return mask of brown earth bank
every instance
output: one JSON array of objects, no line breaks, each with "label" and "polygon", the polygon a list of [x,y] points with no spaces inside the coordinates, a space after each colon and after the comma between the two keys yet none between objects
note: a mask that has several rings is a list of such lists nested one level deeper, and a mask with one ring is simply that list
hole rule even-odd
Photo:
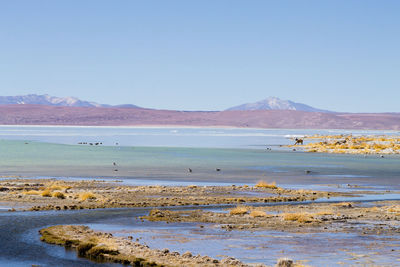
[{"label": "brown earth bank", "polygon": [[[59,245],[69,248],[75,248],[79,256],[88,258],[97,261],[106,261],[120,263],[125,265],[140,266],[171,266],[181,267],[194,266],[219,267],[233,267],[237,266],[242,267],[266,267],[262,264],[246,264],[232,257],[227,257],[220,260],[212,258],[207,256],[195,255],[188,251],[182,254],[178,252],[172,252],[167,249],[157,250],[159,249],[152,249],[147,246],[133,241],[133,236],[123,237],[115,237],[110,233],[95,231],[86,226],[78,225],[57,225],[46,228],[40,230],[41,240],[48,243]],[[304,266],[295,263],[289,259],[279,259],[276,265],[278,267],[297,267]]]},{"label": "brown earth bank", "polygon": [[325,129],[377,129],[400,130],[400,113],[327,113],[286,110],[228,111],[185,111],[159,110],[136,108],[70,107],[60,107],[40,105],[0,105],[0,124],[5,125],[62,125],[113,126],[220,126],[266,128]]},{"label": "brown earth bank", "polygon": [[189,252],[182,254],[175,252],[171,252],[167,249],[159,250],[150,248],[137,242],[132,241],[133,237],[114,237],[111,233],[96,232],[85,226],[63,225],[57,225],[40,230],[41,240],[51,244],[55,244],[75,248],[79,256],[86,257],[92,260],[114,262],[136,266],[216,266],[226,267],[231,266],[249,266],[233,258],[226,258],[220,261],[207,256],[193,255]]},{"label": "brown earth bank", "polygon": [[263,182],[250,186],[174,186],[134,186],[122,185],[118,182],[108,182],[96,180],[68,181],[49,179],[7,179],[0,181],[0,201],[4,206],[17,207],[12,209],[36,211],[45,210],[65,210],[107,208],[138,207],[188,206],[193,206],[219,204],[262,203],[287,202],[313,200],[323,197],[327,198],[337,196],[351,196],[351,193],[344,193],[304,190],[294,190],[277,187],[274,183],[270,184]]}]

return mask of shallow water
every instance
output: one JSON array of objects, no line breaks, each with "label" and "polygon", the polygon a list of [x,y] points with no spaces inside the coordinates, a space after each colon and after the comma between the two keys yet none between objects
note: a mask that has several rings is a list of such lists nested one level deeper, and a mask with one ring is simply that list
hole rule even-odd
[{"label": "shallow water", "polygon": [[[209,183],[219,182],[224,183],[231,183],[252,184],[260,180],[275,181],[280,185],[291,184],[313,185],[324,184],[349,184],[367,186],[380,186],[386,189],[400,189],[400,156],[395,156],[380,158],[376,156],[340,155],[290,152],[292,151],[268,151],[257,149],[186,148],[146,147],[97,147],[30,142],[3,140],[0,144],[0,173],[4,176],[23,176],[27,177],[42,176],[65,177],[95,177],[116,179],[123,178],[127,179]],[[192,173],[188,173],[188,168],[193,169]],[[114,161],[118,166],[112,166]],[[222,170],[217,173],[216,168]],[[306,170],[312,172],[307,175]]]},{"label": "shallow water", "polygon": [[[381,235],[360,236],[352,233],[288,233],[276,231],[228,231],[220,229],[212,224],[198,223],[184,223],[142,222],[138,219],[130,218],[126,220],[122,218],[118,220],[106,220],[88,225],[94,229],[110,232],[117,236],[130,236],[154,248],[161,249],[165,248],[182,253],[189,251],[193,254],[207,255],[220,259],[224,257],[233,255],[244,262],[253,263],[262,263],[274,266],[278,258],[285,257],[304,260],[312,266],[336,266],[341,262],[345,265],[352,265],[373,264],[381,266],[399,266],[395,264],[399,259],[398,249],[400,245],[400,237],[395,238]],[[395,247],[395,251],[390,250]]]},{"label": "shallow water", "polygon": [[60,224],[82,224],[122,216],[128,217],[142,214],[144,210],[138,209],[133,209],[129,210],[111,210],[81,211],[65,211],[57,212],[53,211],[37,212],[0,212],[0,266],[11,266],[15,267],[24,266],[30,266],[34,264],[42,266],[119,266],[121,265],[104,263],[100,264],[81,258],[77,257],[75,251],[68,251],[63,247],[44,243],[39,240],[39,235],[38,230],[48,226]]},{"label": "shallow water", "polygon": [[396,131],[339,130],[278,129],[235,128],[189,127],[184,128],[180,127],[105,127],[83,126],[5,126],[0,126],[0,139],[13,140],[25,140],[58,143],[61,144],[76,144],[79,142],[101,142],[105,145],[113,146],[117,143],[122,146],[141,146],[196,147],[221,148],[264,148],[267,146],[274,146],[292,143],[290,137],[300,137],[305,135],[320,134],[352,134],[356,135],[361,134],[386,134],[390,135],[400,133]]},{"label": "shallow water", "polygon": [[184,252],[190,251],[194,254],[208,255],[217,258],[228,256],[233,256],[246,262],[256,262],[268,264],[274,264],[278,258],[287,256],[296,259],[306,260],[308,264],[315,266],[334,266],[341,262],[345,265],[375,264],[381,266],[398,266],[400,242],[400,238],[374,235],[362,236],[350,233],[287,233],[276,231],[225,231],[211,224],[197,223],[170,223],[141,221],[137,217],[148,213],[148,209],[143,208],[137,209],[119,209],[75,211],[55,211],[0,213],[0,266],[29,266],[34,263],[43,266],[120,266],[115,264],[97,263],[77,257],[75,251],[66,250],[62,247],[48,244],[39,241],[38,230],[47,226],[59,224],[85,224],[94,229],[110,232],[117,236],[126,236],[130,235],[153,248],[168,248],[172,251]]},{"label": "shallow water", "polygon": [[[360,196],[350,200],[363,202],[386,199],[399,199],[399,194],[392,192],[374,195],[361,193],[368,191],[400,190],[400,156],[388,156],[381,158],[377,156],[341,155],[294,152],[278,146],[292,143],[291,137],[307,134],[337,134],[341,133],[366,134],[398,134],[392,131],[279,130],[212,128],[140,128],[118,127],[42,127],[0,126],[0,173],[5,180],[10,176],[37,177],[75,179],[103,179],[129,185],[233,185],[253,184],[260,180],[276,181],[279,186],[304,189],[360,192]],[[116,266],[111,264],[99,264],[77,258],[75,252],[67,251],[61,247],[45,244],[39,241],[38,229],[55,224],[85,224],[124,235],[129,233],[152,247],[161,248],[167,247],[181,252],[190,251],[216,257],[223,255],[235,256],[247,262],[262,262],[273,265],[278,257],[287,256],[298,259],[309,259],[311,265],[324,266],[336,266],[341,261],[346,265],[374,264],[391,266],[398,265],[398,255],[399,239],[380,236],[356,236],[352,234],[312,234],[306,235],[275,232],[226,231],[210,226],[201,229],[197,224],[173,224],[141,222],[135,218],[147,213],[147,209],[127,209],[84,211],[57,211],[14,213],[3,212],[10,203],[0,203],[0,266],[29,266],[34,263],[43,266]],[[102,146],[77,145],[78,142],[103,142]],[[344,201],[348,198],[331,198],[318,201]],[[209,207],[220,211],[219,207]],[[190,174],[188,168],[194,170]]]}]

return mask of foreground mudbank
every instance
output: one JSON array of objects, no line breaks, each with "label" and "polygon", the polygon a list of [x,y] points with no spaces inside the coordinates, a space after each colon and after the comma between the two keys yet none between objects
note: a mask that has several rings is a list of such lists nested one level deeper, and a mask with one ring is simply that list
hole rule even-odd
[{"label": "foreground mudbank", "polygon": [[347,196],[352,194],[306,190],[295,190],[279,188],[274,184],[262,183],[252,186],[198,186],[194,185],[188,186],[134,186],[122,185],[117,182],[91,181],[67,181],[48,179],[12,179],[0,181],[0,202],[17,203],[24,207],[19,209],[32,211],[47,210],[64,210],[131,207],[146,207],[203,205],[220,204],[289,202],[312,200],[337,196]]},{"label": "foreground mudbank", "polygon": [[[334,153],[345,154],[400,154],[400,136],[373,135],[363,136],[341,135],[315,135],[311,136],[306,136],[302,139],[297,139],[296,144],[288,147],[296,147],[304,149],[308,152]],[[313,142],[303,145],[303,140],[318,140],[318,142]]]},{"label": "foreground mudbank", "polygon": [[150,248],[137,242],[132,241],[132,237],[125,238],[112,236],[112,234],[94,231],[85,226],[63,225],[57,225],[40,230],[41,240],[47,243],[61,245],[66,247],[75,248],[79,256],[88,258],[92,260],[103,261],[108,261],[136,266],[227,266],[238,266],[242,267],[249,266],[265,266],[263,265],[247,265],[236,259],[228,257],[221,260],[214,259],[207,256],[193,255],[189,252],[181,254],[177,252],[171,252],[167,249],[159,250]]}]

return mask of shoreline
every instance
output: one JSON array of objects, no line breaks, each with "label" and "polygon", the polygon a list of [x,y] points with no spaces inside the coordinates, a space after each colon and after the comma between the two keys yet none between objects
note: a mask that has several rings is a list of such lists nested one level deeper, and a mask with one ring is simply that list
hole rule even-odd
[{"label": "shoreline", "polygon": [[95,231],[86,226],[80,225],[60,225],[53,226],[39,230],[41,237],[41,241],[51,244],[61,245],[67,248],[74,248],[79,256],[98,261],[106,261],[120,263],[125,265],[129,264],[133,266],[152,266],[156,267],[169,266],[183,267],[190,266],[223,267],[248,267],[252,266],[263,267],[267,267],[262,264],[246,264],[232,257],[227,257],[220,260],[206,256],[194,255],[188,251],[181,255],[179,252],[170,252],[169,249],[153,249],[136,241],[135,243],[132,236],[126,237],[115,237],[110,233]]},{"label": "shoreline", "polygon": [[[319,191],[300,189],[296,190],[281,188],[274,183],[260,182],[254,185],[206,186],[191,185],[185,186],[169,186],[155,185],[135,186],[123,185],[116,181],[71,181],[40,179],[9,179],[0,181],[0,202],[5,199],[26,205],[34,205],[19,210],[32,211],[37,215],[44,211],[49,211],[55,216],[60,213],[86,209],[100,209],[112,211],[116,208],[133,208],[138,207],[153,208],[137,216],[135,220],[168,223],[196,223],[195,228],[214,231],[218,229],[227,233],[233,231],[275,231],[280,233],[305,235],[349,233],[367,238],[389,235],[396,239],[400,234],[400,200],[356,201],[360,194],[400,194],[399,192],[375,191],[365,187],[365,191],[354,191],[351,186],[347,192]],[[78,255],[97,261],[116,262],[126,264],[148,264],[168,266],[256,266],[227,256],[218,259],[205,256],[193,256],[191,252],[171,252],[167,249],[152,249],[144,244],[132,241],[139,236],[133,231],[132,236],[124,237],[114,236],[106,231],[93,231],[86,226],[66,225],[51,224],[40,230],[42,241],[76,249]],[[296,254],[296,259],[301,260],[305,259]],[[8,211],[11,216],[16,209]],[[331,204],[323,201],[332,199]],[[346,197],[346,203],[339,198]],[[290,266],[298,266],[292,261]],[[352,227],[360,224],[363,227]]]}]

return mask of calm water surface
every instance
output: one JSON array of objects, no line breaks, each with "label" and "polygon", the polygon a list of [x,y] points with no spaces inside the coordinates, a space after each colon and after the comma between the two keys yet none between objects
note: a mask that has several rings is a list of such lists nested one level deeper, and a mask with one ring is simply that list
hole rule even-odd
[{"label": "calm water surface", "polygon": [[[345,190],[349,184],[369,186],[374,190],[400,190],[400,156],[388,156],[381,158],[377,156],[339,155],[294,152],[279,146],[293,143],[291,137],[313,134],[337,134],[342,133],[365,134],[399,134],[393,131],[291,130],[236,129],[226,128],[146,128],[112,127],[64,127],[0,126],[0,175],[5,179],[9,176],[36,177],[59,177],[71,179],[117,179],[127,184],[160,184],[183,185],[192,184],[207,185],[252,184],[259,180],[276,181],[278,185],[296,188],[330,189]],[[334,267],[340,259],[352,256],[345,251],[340,251],[341,246],[359,253],[369,254],[366,246],[376,243],[381,253],[386,245],[399,245],[399,239],[390,241],[384,237],[360,237],[349,234],[328,236],[324,234],[302,236],[271,232],[256,233],[235,231],[228,233],[211,227],[201,231],[196,224],[174,225],[143,223],[134,218],[147,212],[145,209],[9,213],[0,210],[0,266],[30,266],[35,263],[44,266],[114,266],[94,263],[76,257],[75,252],[69,252],[60,247],[39,242],[38,229],[55,224],[87,224],[99,229],[109,230],[122,235],[127,231],[134,232],[145,242],[154,247],[169,247],[179,251],[191,250],[195,253],[202,253],[217,257],[223,254],[236,256],[246,261],[273,264],[278,256],[295,256],[299,259],[309,259],[311,263]],[[386,257],[376,256],[375,263],[396,265],[396,255],[389,250]],[[101,142],[101,145],[78,145],[79,142]],[[209,239],[213,240],[213,250],[208,250]],[[324,250],[324,241],[329,239],[329,246]],[[310,253],[309,246],[320,248]],[[397,198],[397,194],[390,194],[390,198]],[[187,168],[192,168],[193,173],[188,173]],[[217,167],[223,171],[216,172]]]}]

